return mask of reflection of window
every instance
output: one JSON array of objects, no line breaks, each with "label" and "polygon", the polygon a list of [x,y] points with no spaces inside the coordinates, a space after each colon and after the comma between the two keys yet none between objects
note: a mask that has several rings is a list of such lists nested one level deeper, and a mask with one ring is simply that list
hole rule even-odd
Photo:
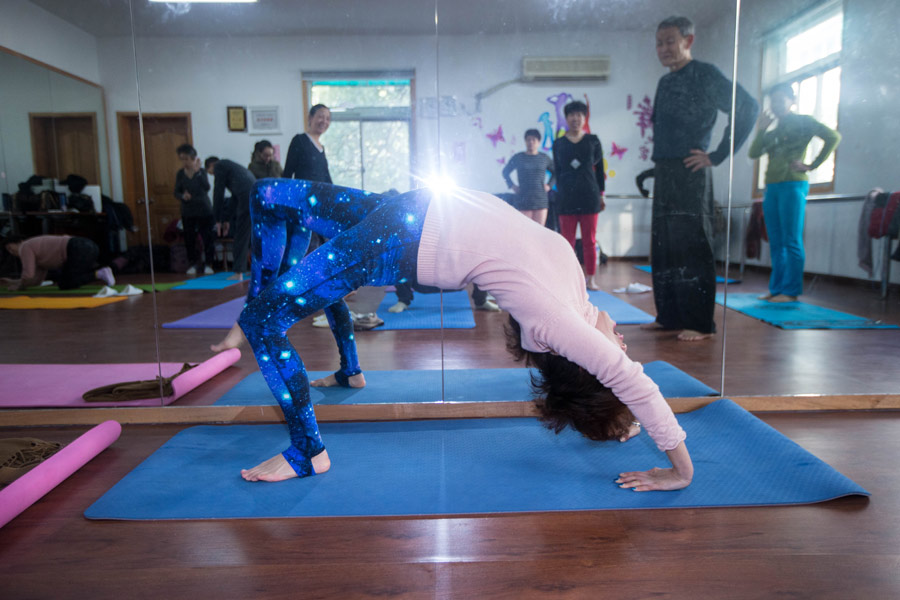
[{"label": "reflection of window", "polygon": [[329,129],[322,137],[322,143],[326,145],[330,171],[335,184],[382,193],[392,188],[402,192],[410,189],[411,108],[414,96],[413,78],[411,73],[356,73],[350,74],[304,73],[305,109],[316,104],[324,104],[331,109],[332,123]]},{"label": "reflection of window", "polygon": [[[767,90],[777,83],[790,83],[797,94],[797,113],[810,115],[829,127],[837,130],[841,72],[840,59],[842,45],[843,17],[841,2],[829,2],[768,34],[764,47],[762,75],[762,89]],[[835,166],[835,153],[830,156],[818,169],[809,173],[811,189],[820,192],[833,190]],[[764,177],[768,157],[764,155],[759,161],[755,178],[754,195],[760,196],[765,186]],[[814,137],[808,148],[804,163],[812,162],[822,147],[822,141]]]}]

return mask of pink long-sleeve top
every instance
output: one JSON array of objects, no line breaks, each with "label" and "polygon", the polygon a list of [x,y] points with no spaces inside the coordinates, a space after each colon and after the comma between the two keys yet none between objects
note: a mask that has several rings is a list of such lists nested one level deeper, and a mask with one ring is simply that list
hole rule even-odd
[{"label": "pink long-sleeve top", "polygon": [[592,373],[628,407],[662,451],[674,449],[686,436],[656,384],[644,373],[641,365],[629,359],[622,349],[596,329],[599,310],[589,302],[582,269],[571,247],[563,237],[539,225],[496,197],[483,192],[463,190],[435,196],[427,209],[418,255],[417,277],[420,283],[447,289],[459,289],[471,282],[490,292],[502,308],[510,313],[521,325],[521,341],[524,349],[536,352],[556,352]]}]

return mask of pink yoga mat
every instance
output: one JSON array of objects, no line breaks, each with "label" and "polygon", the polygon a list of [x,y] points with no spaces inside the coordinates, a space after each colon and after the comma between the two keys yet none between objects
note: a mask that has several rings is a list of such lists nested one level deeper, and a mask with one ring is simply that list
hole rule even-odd
[{"label": "pink yoga mat", "polygon": [[[161,399],[149,399],[124,402],[86,402],[81,398],[84,392],[97,387],[123,381],[155,379],[160,372],[156,363],[116,364],[44,364],[0,365],[0,407],[103,407],[126,406],[158,406],[171,403],[238,361],[241,355],[239,350],[231,349],[214,356],[175,379],[173,383],[175,394]],[[182,363],[161,363],[162,375],[169,378],[183,367]]]},{"label": "pink yoga mat", "polygon": [[112,444],[121,435],[121,426],[118,422],[110,420],[95,426],[45,461],[10,484],[0,491],[0,527],[5,525],[98,454]]}]

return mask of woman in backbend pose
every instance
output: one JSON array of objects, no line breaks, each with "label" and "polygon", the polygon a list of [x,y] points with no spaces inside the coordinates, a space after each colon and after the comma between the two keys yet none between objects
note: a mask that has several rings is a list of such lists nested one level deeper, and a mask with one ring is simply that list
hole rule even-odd
[{"label": "woman in backbend pose", "polygon": [[[684,442],[685,435],[655,384],[626,356],[623,338],[614,331],[615,322],[589,302],[580,265],[565,240],[490,194],[467,191],[439,192],[426,188],[390,197],[308,181],[267,179],[257,183],[251,201],[254,237],[252,279],[246,307],[222,346],[238,346],[246,335],[265,378],[283,410],[290,430],[290,446],[282,453],[241,474],[248,481],[276,481],[322,473],[332,466],[319,433],[309,395],[309,383],[303,363],[285,335],[292,324],[324,308],[340,351],[340,370],[311,384],[361,387],[366,384],[358,362],[349,311],[340,298],[362,285],[390,285],[411,279],[444,289],[460,289],[473,282],[491,292],[510,317],[510,350],[541,371],[539,410],[546,425],[558,431],[570,425],[591,439],[627,439],[637,433],[640,421],[661,450],[667,453],[672,467],[620,474],[619,485],[639,491],[681,489],[690,483],[694,470]],[[304,257],[311,231],[331,239]]]}]

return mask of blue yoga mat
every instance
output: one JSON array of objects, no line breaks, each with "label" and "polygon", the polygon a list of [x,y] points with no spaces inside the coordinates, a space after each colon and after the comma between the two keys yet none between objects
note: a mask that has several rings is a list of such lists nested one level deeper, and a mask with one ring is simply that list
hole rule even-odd
[{"label": "blue yoga mat", "polygon": [[377,315],[386,322],[375,330],[441,329],[441,296],[443,296],[443,328],[450,329],[475,328],[475,322],[467,291],[456,291],[439,294],[427,294],[417,293],[408,309],[400,313],[389,313],[387,309],[397,303],[397,297],[392,293],[387,294],[377,310]]},{"label": "blue yoga mat", "polygon": [[510,512],[807,504],[849,495],[869,495],[867,491],[729,400],[721,400],[696,411],[680,415],[695,466],[694,483],[681,491],[637,493],[621,489],[613,482],[620,472],[649,469],[669,464],[645,433],[623,444],[617,441],[595,443],[569,430],[556,436],[532,418],[356,423],[327,423],[319,425],[334,466],[323,475],[271,484],[244,482],[238,472],[282,451],[289,437],[284,425],[200,426],[182,430],[85,511],[88,519],[182,519],[475,514]]},{"label": "blue yoga mat", "polygon": [[[367,387],[360,389],[340,388],[311,388],[311,401],[318,405],[349,404],[412,403],[437,402],[441,400],[441,370],[387,370],[365,372]],[[444,402],[514,402],[531,400],[530,369],[510,368],[506,369],[465,369],[444,371]],[[665,397],[697,397],[715,395],[717,391],[663,360],[644,364],[644,371],[660,388]],[[275,401],[261,373],[257,371],[249,375],[222,396],[214,405],[244,406],[275,405]],[[308,373],[310,380],[327,376],[331,372],[317,371]]]},{"label": "blue yoga mat", "polygon": [[164,323],[161,327],[172,329],[230,329],[236,322],[244,306],[245,298],[243,296],[173,322]]},{"label": "blue yoga mat", "polygon": [[[649,265],[635,265],[634,268],[647,273],[652,273],[652,267]],[[730,284],[736,284],[741,283],[742,280],[730,278],[726,281]],[[726,279],[721,276],[716,276],[716,283],[725,283]]]},{"label": "blue yoga mat", "polygon": [[655,317],[622,300],[603,291],[588,290],[588,294],[591,302],[601,310],[607,311],[612,319],[618,324],[638,324],[649,323],[655,321]]},{"label": "blue yoga mat", "polygon": [[[895,329],[899,326],[881,322],[802,302],[774,303],[758,299],[756,294],[732,294],[728,294],[727,307],[734,310],[783,329]],[[716,302],[724,306],[724,294],[717,294]]]},{"label": "blue yoga mat", "polygon": [[235,272],[227,271],[184,281],[186,282],[173,288],[177,290],[217,290],[226,288],[241,283],[241,280],[230,280],[229,278],[234,276]]},{"label": "blue yoga mat", "polygon": [[[385,298],[378,310],[378,314],[386,323],[372,330],[441,329],[440,299],[438,294],[418,294],[409,309],[399,314],[389,313],[386,309],[397,301],[391,296],[392,302]],[[246,298],[242,297],[224,303],[179,320],[163,324],[163,328],[178,329],[230,329],[239,316]],[[473,313],[466,292],[444,293],[444,306],[443,322],[445,328],[475,328],[475,323]]]}]

